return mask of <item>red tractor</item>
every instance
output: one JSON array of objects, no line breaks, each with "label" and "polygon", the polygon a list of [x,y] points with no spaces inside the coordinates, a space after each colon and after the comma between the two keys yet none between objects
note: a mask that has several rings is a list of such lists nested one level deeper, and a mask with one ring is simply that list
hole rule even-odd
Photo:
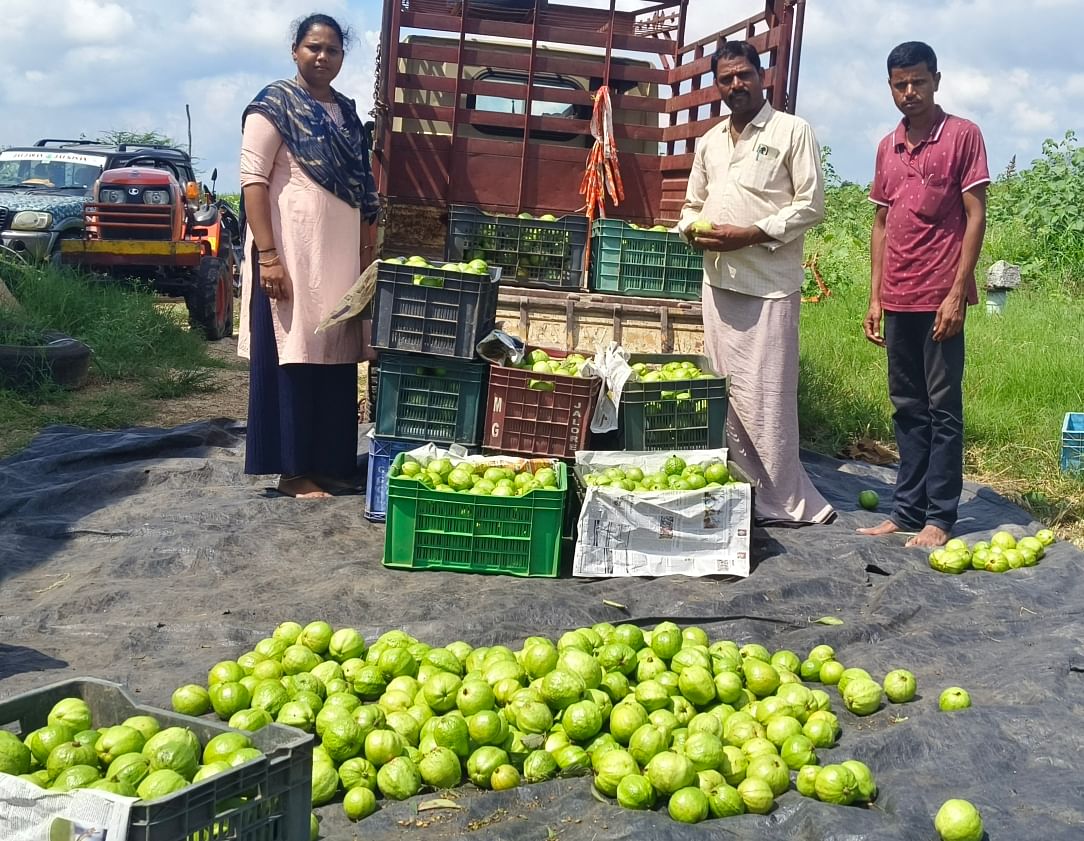
[{"label": "red tractor", "polygon": [[241,233],[239,222],[230,206],[216,197],[213,188],[218,169],[212,173],[212,187],[201,186],[194,178],[189,157],[181,150],[163,147],[147,147],[123,166],[103,171],[84,210],[84,237],[61,243],[61,261],[115,276],[149,281],[157,292],[185,298],[191,325],[214,341],[233,334],[233,300],[239,288]]}]

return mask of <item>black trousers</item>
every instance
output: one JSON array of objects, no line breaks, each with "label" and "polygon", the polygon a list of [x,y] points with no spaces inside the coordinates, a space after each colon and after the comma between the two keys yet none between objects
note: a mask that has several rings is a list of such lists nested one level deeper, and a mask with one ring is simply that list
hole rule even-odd
[{"label": "black trousers", "polygon": [[917,530],[928,524],[948,531],[955,525],[962,486],[963,454],[963,416],[962,383],[964,363],[964,332],[945,341],[935,342],[931,337],[936,314],[932,312],[885,312],[884,326],[888,360],[889,393],[894,409],[893,419],[900,460],[891,520],[903,530]]}]

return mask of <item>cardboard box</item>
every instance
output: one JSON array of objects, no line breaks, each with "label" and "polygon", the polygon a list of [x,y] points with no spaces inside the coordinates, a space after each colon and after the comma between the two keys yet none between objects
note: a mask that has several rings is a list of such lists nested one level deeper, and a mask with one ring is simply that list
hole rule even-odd
[{"label": "cardboard box", "polygon": [[[658,576],[677,574],[692,576],[719,575],[748,576],[753,512],[753,488],[728,461],[732,476],[744,480],[711,490],[644,492],[629,492],[586,486],[580,515],[572,575],[582,577]],[[726,461],[727,449],[669,452],[578,452],[576,459],[577,481],[590,472],[623,465],[638,466],[646,472],[659,472],[668,457],[675,454],[694,464],[716,459]]]}]

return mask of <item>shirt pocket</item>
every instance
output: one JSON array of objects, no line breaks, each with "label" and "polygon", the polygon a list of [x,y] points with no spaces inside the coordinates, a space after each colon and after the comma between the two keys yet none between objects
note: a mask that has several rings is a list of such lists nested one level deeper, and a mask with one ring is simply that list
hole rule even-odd
[{"label": "shirt pocket", "polygon": [[937,221],[943,218],[951,207],[955,192],[953,181],[950,177],[943,175],[932,175],[923,180],[920,196],[915,206],[915,214],[926,221]]},{"label": "shirt pocket", "polygon": [[755,154],[744,160],[738,170],[737,179],[738,183],[748,190],[759,193],[770,192],[779,188],[782,165],[781,157],[777,152],[773,154]]}]

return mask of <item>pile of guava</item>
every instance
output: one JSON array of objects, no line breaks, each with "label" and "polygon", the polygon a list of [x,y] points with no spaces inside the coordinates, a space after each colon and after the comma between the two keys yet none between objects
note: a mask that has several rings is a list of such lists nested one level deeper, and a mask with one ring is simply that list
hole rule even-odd
[{"label": "pile of guava", "polygon": [[960,574],[969,570],[981,570],[998,573],[1003,573],[1012,569],[1035,566],[1043,558],[1046,548],[1055,541],[1055,534],[1049,529],[1041,529],[1036,534],[1017,538],[1010,532],[1002,530],[993,534],[989,541],[978,541],[971,545],[961,538],[953,538],[943,546],[931,552],[929,556],[929,566],[941,573]]},{"label": "pile of guava", "polygon": [[518,645],[473,646],[461,640],[433,646],[399,630],[389,630],[368,645],[359,631],[316,620],[306,625],[286,621],[237,660],[217,663],[209,671],[207,684],[178,688],[172,702],[179,711],[196,715],[214,712],[234,727],[252,731],[275,720],[315,734],[312,804],[319,807],[340,798],[347,817],[358,821],[380,808],[381,802],[467,785],[496,791],[560,777],[589,776],[598,795],[628,809],[663,811],[682,823],[773,810],[780,795],[793,787],[803,795],[837,805],[866,805],[878,795],[874,774],[866,762],[833,753],[843,726],[834,704],[859,717],[916,697],[916,677],[905,669],[891,671],[880,684],[865,669],[843,666],[830,645],[817,645],[802,658],[790,650],[770,651],[761,644],[709,639],[704,629],[663,622],[648,631],[635,625],[602,623],[568,632],[555,639],[533,635]]}]

